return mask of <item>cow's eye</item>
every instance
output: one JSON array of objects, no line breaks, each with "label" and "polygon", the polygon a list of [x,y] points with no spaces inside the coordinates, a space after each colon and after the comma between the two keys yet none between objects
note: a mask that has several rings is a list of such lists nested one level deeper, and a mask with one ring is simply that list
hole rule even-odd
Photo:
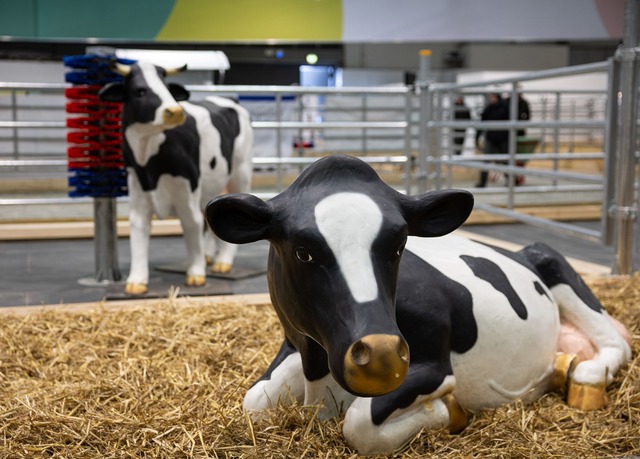
[{"label": "cow's eye", "polygon": [[405,244],[402,244],[398,249],[396,253],[397,256],[401,256],[405,248]]},{"label": "cow's eye", "polygon": [[298,248],[295,250],[295,254],[298,260],[303,263],[309,263],[313,261],[313,258],[309,252],[303,248]]},{"label": "cow's eye", "polygon": [[137,88],[134,92],[135,96],[138,97],[144,97],[146,94],[146,89],[144,88]]}]

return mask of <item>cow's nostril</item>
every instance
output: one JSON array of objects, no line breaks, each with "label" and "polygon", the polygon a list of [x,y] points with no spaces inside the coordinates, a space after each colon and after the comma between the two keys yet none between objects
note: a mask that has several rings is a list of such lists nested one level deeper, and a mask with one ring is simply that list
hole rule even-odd
[{"label": "cow's nostril", "polygon": [[369,364],[371,357],[371,350],[369,346],[361,341],[359,341],[355,343],[354,342],[351,352],[352,361],[357,365],[363,366]]},{"label": "cow's nostril", "polygon": [[366,396],[374,396],[386,394],[398,388],[403,381],[408,371],[410,360],[408,343],[400,336],[388,334],[372,334],[363,337],[353,343],[347,351],[344,358],[344,378],[347,390],[357,395]]},{"label": "cow's nostril", "polygon": [[400,340],[398,348],[398,355],[400,356],[401,360],[407,363],[409,363],[410,359],[410,355],[408,346],[405,340]]},{"label": "cow's nostril", "polygon": [[182,124],[185,120],[185,112],[181,106],[171,106],[173,107],[168,107],[164,109],[163,114],[163,121],[168,124],[175,125]]}]

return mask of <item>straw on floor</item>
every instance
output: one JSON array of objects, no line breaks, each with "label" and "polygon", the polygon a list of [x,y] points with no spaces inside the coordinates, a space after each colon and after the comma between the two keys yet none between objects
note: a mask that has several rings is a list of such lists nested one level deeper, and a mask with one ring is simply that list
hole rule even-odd
[{"label": "straw on floor", "polygon": [[[234,302],[206,305],[177,303],[174,298],[114,312],[100,307],[78,313],[53,310],[25,315],[0,315],[0,457],[5,458],[224,458],[329,458],[357,456],[343,442],[340,420],[320,421],[315,418],[317,407],[278,407],[259,421],[251,421],[240,408],[245,391],[266,368],[278,349],[283,334],[271,307]],[[551,393],[532,405],[517,403],[475,416],[463,434],[451,435],[443,430],[421,432],[397,457],[469,458],[616,457],[640,455],[640,277],[596,279],[589,283],[611,313],[629,327],[634,339],[634,360],[618,376],[609,391],[611,401],[603,410],[585,413],[567,407],[559,396]]]}]

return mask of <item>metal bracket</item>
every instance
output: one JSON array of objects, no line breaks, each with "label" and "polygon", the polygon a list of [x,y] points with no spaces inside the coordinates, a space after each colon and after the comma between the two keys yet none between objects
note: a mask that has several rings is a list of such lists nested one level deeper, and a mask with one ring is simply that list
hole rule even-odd
[{"label": "metal bracket", "polygon": [[607,212],[610,217],[615,218],[626,220],[636,220],[638,216],[638,211],[637,207],[633,206],[619,206],[613,205],[608,208]]},{"label": "metal bracket", "polygon": [[621,62],[628,61],[632,61],[636,60],[640,58],[640,47],[630,48],[625,48],[619,47],[615,52],[614,59]]}]

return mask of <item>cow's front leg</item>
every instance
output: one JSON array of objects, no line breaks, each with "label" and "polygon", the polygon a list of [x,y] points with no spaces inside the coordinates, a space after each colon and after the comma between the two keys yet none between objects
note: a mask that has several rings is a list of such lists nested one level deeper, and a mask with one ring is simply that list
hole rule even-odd
[{"label": "cow's front leg", "polygon": [[195,193],[191,193],[181,190],[185,195],[179,200],[182,204],[176,206],[176,211],[182,226],[187,249],[187,266],[185,282],[186,286],[203,286],[206,282],[206,264],[204,250],[204,237],[203,233],[204,223],[204,217],[199,207],[199,196]]},{"label": "cow's front leg", "polygon": [[344,435],[349,445],[357,450],[359,454],[390,454],[404,447],[422,429],[433,429],[447,427],[453,432],[458,432],[466,426],[466,415],[451,393],[455,384],[455,379],[452,374],[445,377],[431,377],[425,383],[429,386],[433,386],[433,381],[438,379],[442,382],[432,393],[420,394],[422,383],[417,372],[412,379],[409,375],[400,388],[388,395],[372,398],[358,398],[351,405],[346,414],[343,429]]},{"label": "cow's front leg", "polygon": [[233,263],[237,250],[237,245],[227,242],[216,237],[207,225],[204,232],[204,245],[206,264],[211,266],[210,270],[214,273],[228,273],[232,271]]},{"label": "cow's front leg", "polygon": [[207,266],[211,266],[211,271],[215,273],[227,273],[231,272],[237,249],[237,245],[226,242],[216,237],[214,233],[207,227],[204,231],[204,244],[205,258]]},{"label": "cow's front leg", "polygon": [[[227,185],[227,193],[249,193],[251,189],[251,182],[253,170],[253,165],[251,159],[252,137],[254,136],[245,134],[242,139],[236,139],[236,146],[234,150],[234,162],[233,171]],[[227,273],[231,272],[237,249],[237,245],[220,239],[213,236],[216,252],[212,251],[207,253],[214,254],[211,271],[215,273]]]},{"label": "cow's front leg", "polygon": [[229,273],[233,267],[233,263],[237,250],[237,245],[218,239],[217,241],[217,249],[211,269],[215,273]]},{"label": "cow's front leg", "polygon": [[272,408],[278,403],[288,401],[293,399],[300,403],[304,401],[304,381],[301,356],[285,339],[278,353],[265,373],[248,391],[244,397],[243,408],[255,416],[260,411]]},{"label": "cow's front leg", "polygon": [[206,265],[209,266],[213,264],[216,251],[216,240],[215,236],[208,226],[204,230],[204,246]]},{"label": "cow's front leg", "polygon": [[319,379],[311,381],[305,378],[304,384],[305,390],[304,404],[308,406],[315,405],[321,405],[318,414],[318,419],[329,419],[339,415],[346,411],[356,397],[344,390],[337,382],[329,372],[327,375]]},{"label": "cow's front leg", "polygon": [[148,290],[149,268],[149,247],[152,217],[153,213],[152,207],[147,196],[141,189],[134,174],[129,172],[129,184],[130,206],[129,216],[130,232],[130,252],[131,256],[130,269],[125,288],[125,293],[133,295],[145,294]]}]

